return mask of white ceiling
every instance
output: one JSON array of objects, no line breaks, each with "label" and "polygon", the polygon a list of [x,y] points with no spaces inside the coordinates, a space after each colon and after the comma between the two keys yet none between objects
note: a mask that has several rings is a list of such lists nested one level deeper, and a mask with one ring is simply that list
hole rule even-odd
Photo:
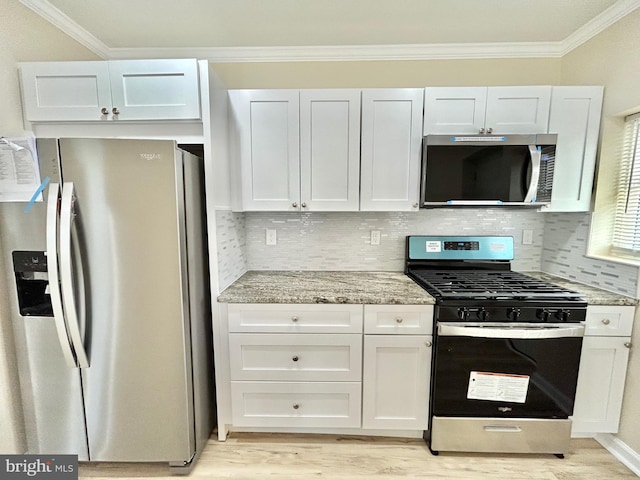
[{"label": "white ceiling", "polygon": [[19,0],[24,4],[105,56],[117,56],[118,51],[195,49],[282,48],[304,47],[308,48],[369,47],[376,46],[449,48],[458,44],[499,46],[514,45],[531,49],[533,45],[558,47],[579,35],[587,39],[592,31],[603,28],[640,6],[639,0]]}]

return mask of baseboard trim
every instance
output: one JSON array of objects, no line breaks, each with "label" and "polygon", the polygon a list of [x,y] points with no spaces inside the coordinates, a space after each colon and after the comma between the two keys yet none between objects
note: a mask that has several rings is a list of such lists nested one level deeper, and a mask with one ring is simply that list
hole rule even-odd
[{"label": "baseboard trim", "polygon": [[597,441],[637,476],[640,477],[640,454],[635,451],[620,439],[611,434],[598,434],[593,438]]}]

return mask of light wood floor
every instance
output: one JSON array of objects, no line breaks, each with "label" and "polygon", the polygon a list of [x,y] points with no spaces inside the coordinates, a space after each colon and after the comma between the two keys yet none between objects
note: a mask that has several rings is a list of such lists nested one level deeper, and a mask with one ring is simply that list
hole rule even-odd
[{"label": "light wood floor", "polygon": [[[483,480],[488,479],[513,480],[587,480],[633,479],[638,478],[593,439],[573,439],[570,453],[561,460],[552,455],[511,455],[442,453],[438,456],[432,456],[423,440],[388,438],[321,435],[267,434],[231,433],[226,443],[211,439],[188,478],[194,479],[273,480],[333,479],[350,480],[378,479],[383,480],[399,480],[404,478],[427,479]],[[141,477],[170,478],[167,465],[149,464],[138,465],[128,464],[80,464],[79,477],[94,480],[101,478],[137,478]]]}]

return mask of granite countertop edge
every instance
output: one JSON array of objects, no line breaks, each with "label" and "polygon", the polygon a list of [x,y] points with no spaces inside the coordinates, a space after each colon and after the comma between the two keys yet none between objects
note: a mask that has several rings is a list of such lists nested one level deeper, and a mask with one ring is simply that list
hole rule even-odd
[{"label": "granite countertop edge", "polygon": [[[222,292],[217,299],[219,303],[295,304],[367,304],[390,305],[431,305],[435,303],[435,299],[402,272],[336,271],[270,271],[254,270],[245,273]],[[523,271],[522,273],[583,294],[589,305],[637,306],[640,300],[542,272]]]}]

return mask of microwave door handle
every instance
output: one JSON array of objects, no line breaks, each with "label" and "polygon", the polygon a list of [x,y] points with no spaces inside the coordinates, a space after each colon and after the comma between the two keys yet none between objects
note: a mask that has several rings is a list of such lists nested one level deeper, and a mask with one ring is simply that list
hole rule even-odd
[{"label": "microwave door handle", "polygon": [[73,281],[72,239],[73,205],[75,201],[74,182],[66,182],[63,187],[62,194],[60,229],[60,262],[61,280],[63,296],[63,303],[67,314],[69,331],[71,339],[73,343],[78,363],[81,368],[89,368],[88,356],[84,347],[80,326]]},{"label": "microwave door handle", "polygon": [[540,174],[541,158],[541,152],[536,145],[528,145],[529,150],[531,159],[532,172],[529,186],[528,190],[524,199],[524,203],[531,203],[535,201],[537,193],[537,189],[539,181]]},{"label": "microwave door handle", "polygon": [[64,315],[60,285],[58,267],[58,246],[59,210],[59,183],[51,183],[49,187],[46,216],[46,237],[47,259],[47,269],[50,295],[52,306],[55,326],[59,342],[65,362],[69,368],[75,368],[78,366],[75,359],[68,333]]}]

